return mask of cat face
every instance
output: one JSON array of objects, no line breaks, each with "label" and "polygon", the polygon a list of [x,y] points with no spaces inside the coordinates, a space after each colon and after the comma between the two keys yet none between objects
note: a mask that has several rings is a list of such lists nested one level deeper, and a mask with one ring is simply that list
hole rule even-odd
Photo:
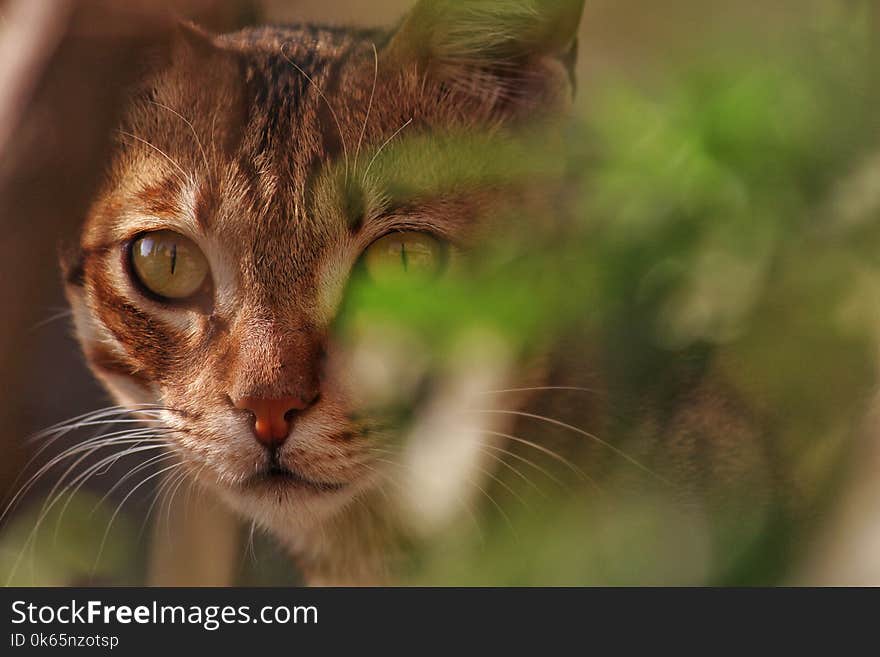
[{"label": "cat face", "polygon": [[[185,26],[169,53],[153,63],[124,120],[106,182],[87,219],[77,253],[68,261],[68,292],[82,345],[92,369],[124,405],[157,405],[177,453],[194,476],[267,524],[317,520],[341,508],[381,480],[387,444],[400,430],[389,420],[388,407],[418,409],[430,374],[430,358],[381,327],[352,323],[341,332],[340,317],[356,275],[368,286],[390,278],[419,278],[430,295],[430,284],[473,255],[498,228],[491,221],[499,207],[522,202],[522,194],[504,185],[481,185],[462,179],[444,186],[397,184],[414,170],[430,172],[446,139],[471,134],[512,134],[522,123],[560,111],[571,92],[564,57],[570,49],[580,3],[554,3],[555,10],[531,11],[543,3],[515,3],[510,16],[501,16],[487,4],[422,2],[394,34],[311,28],[256,29],[217,38]],[[394,157],[395,142],[413,138],[428,146]],[[488,24],[505,27],[482,37]]]}]

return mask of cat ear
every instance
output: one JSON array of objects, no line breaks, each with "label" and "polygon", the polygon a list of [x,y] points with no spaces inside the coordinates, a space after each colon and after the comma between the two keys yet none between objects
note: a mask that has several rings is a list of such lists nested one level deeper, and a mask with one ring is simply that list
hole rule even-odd
[{"label": "cat ear", "polygon": [[501,85],[510,96],[535,99],[535,93],[544,94],[544,101],[552,101],[554,95],[566,90],[570,96],[573,90],[578,28],[585,0],[420,0],[392,37],[386,49],[388,57],[399,62],[416,61],[432,74],[453,82],[463,82],[472,86],[481,81],[489,85]]},{"label": "cat ear", "polygon": [[175,105],[185,106],[199,98],[206,98],[215,93],[226,91],[226,87],[238,80],[238,61],[234,53],[220,44],[214,34],[190,21],[179,21],[170,32],[168,39],[145,58],[142,73],[134,90],[136,99],[145,95],[151,98],[160,88],[165,97],[164,105],[173,100]]},{"label": "cat ear", "polygon": [[203,63],[218,55],[220,50],[215,44],[213,35],[208,31],[192,22],[179,20],[170,32],[168,40],[156,52],[155,64],[154,68],[161,69],[174,65],[178,66],[190,63],[196,65]]},{"label": "cat ear", "polygon": [[173,34],[172,53],[182,56],[200,58],[210,56],[218,51],[214,41],[214,37],[210,32],[190,21],[179,21]]},{"label": "cat ear", "polygon": [[165,39],[147,52],[142,63],[142,79],[147,79],[172,67],[190,64],[196,66],[202,64],[219,55],[221,49],[215,44],[214,37],[210,32],[190,21],[178,20],[169,30]]}]

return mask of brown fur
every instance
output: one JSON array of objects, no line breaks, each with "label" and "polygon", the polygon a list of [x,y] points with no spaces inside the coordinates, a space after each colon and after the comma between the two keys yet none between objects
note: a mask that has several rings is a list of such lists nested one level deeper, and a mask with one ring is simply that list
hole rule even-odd
[{"label": "brown fur", "polygon": [[[487,208],[520,202],[531,192],[502,184],[465,186],[395,197],[374,158],[400,135],[442,140],[444,135],[507,134],[539,118],[557,115],[567,107],[571,89],[567,64],[581,3],[545,3],[540,12],[520,14],[508,26],[498,14],[503,40],[491,40],[483,51],[472,37],[482,26],[449,22],[489,20],[479,13],[434,15],[423,1],[397,31],[386,33],[307,26],[251,29],[217,38],[184,25],[170,55],[160,57],[137,90],[120,131],[117,153],[82,233],[80,248],[68,265],[68,290],[83,347],[95,371],[122,402],[162,404],[177,453],[198,480],[287,543],[314,582],[381,581],[388,567],[387,527],[395,523],[375,498],[377,464],[369,451],[376,437],[356,415],[363,392],[348,374],[348,353],[333,341],[329,330],[343,296],[349,271],[369,244],[392,230],[422,230],[470,248],[490,228],[479,223]],[[128,243],[142,232],[170,228],[198,243],[212,266],[210,290],[188,304],[164,304],[143,294],[132,281],[126,257]],[[256,396],[316,398],[296,419],[290,438],[278,457],[319,487],[247,486],[248,478],[265,466],[266,454],[250,433],[250,416],[233,407],[233,399]],[[564,5],[568,22],[548,31],[547,16]],[[416,43],[434,29],[439,38]]]}]

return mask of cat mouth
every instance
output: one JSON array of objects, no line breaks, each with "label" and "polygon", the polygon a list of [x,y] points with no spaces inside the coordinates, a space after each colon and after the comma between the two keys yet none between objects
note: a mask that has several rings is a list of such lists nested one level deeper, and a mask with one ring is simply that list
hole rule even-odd
[{"label": "cat mouth", "polygon": [[245,480],[244,486],[248,488],[264,488],[268,486],[279,487],[292,487],[308,489],[318,492],[326,493],[339,491],[345,488],[347,484],[338,482],[317,481],[309,478],[284,466],[277,464],[271,464]]}]

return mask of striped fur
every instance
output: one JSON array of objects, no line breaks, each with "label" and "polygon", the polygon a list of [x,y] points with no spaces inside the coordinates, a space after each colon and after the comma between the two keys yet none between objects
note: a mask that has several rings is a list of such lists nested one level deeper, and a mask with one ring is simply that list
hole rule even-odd
[{"label": "striped fur", "polygon": [[[251,519],[271,529],[289,545],[316,581],[376,581],[385,570],[384,527],[392,522],[377,504],[356,513],[353,499],[372,500],[377,474],[369,455],[371,432],[355,414],[369,390],[351,378],[350,354],[328,336],[352,267],[369,243],[395,228],[433,231],[461,245],[476,246],[485,208],[519,201],[516,193],[502,186],[417,192],[399,200],[370,162],[405,129],[406,137],[504,133],[540,115],[553,116],[566,108],[571,90],[565,56],[570,52],[575,24],[553,37],[554,48],[540,48],[522,15],[523,51],[474,61],[471,42],[457,63],[446,44],[442,59],[407,54],[413,19],[389,33],[310,26],[258,28],[216,37],[183,25],[171,52],[160,58],[134,94],[102,192],[95,201],[76,252],[67,261],[68,296],[74,308],[78,333],[93,370],[122,403],[157,403],[169,408],[167,420],[180,456],[198,479]],[[188,305],[165,305],[145,296],[132,281],[126,257],[128,243],[144,231],[170,228],[193,239],[207,256],[211,270],[211,290]],[[265,452],[250,435],[248,415],[234,408],[230,399],[248,395],[284,396],[306,379],[320,387],[320,400],[298,419],[281,457],[314,481],[346,484],[342,491],[245,487],[244,482],[264,465]],[[421,34],[426,30],[423,2],[415,12]],[[505,43],[517,39],[517,32],[506,32]],[[547,16],[531,13],[544,27]],[[327,541],[327,535],[353,538]]]}]

